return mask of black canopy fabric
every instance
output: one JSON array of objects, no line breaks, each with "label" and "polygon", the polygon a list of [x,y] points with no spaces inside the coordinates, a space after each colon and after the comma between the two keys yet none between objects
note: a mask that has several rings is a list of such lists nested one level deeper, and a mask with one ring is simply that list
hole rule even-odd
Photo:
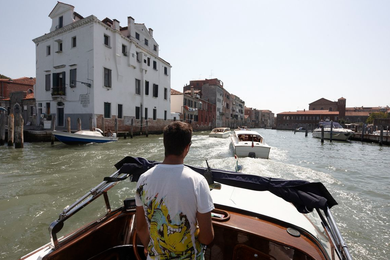
[{"label": "black canopy fabric", "polygon": [[[323,184],[319,182],[311,182],[300,180],[286,180],[278,178],[267,178],[255,175],[222,170],[198,167],[186,165],[200,174],[204,175],[209,182],[209,183],[214,181],[219,183],[241,188],[259,191],[268,191],[279,197],[293,204],[300,213],[308,213],[313,211],[313,209],[317,208],[325,210],[328,206],[330,208],[338,204]],[[114,166],[122,173],[129,173],[132,177],[131,181],[137,182],[141,174],[158,164],[161,162],[152,161],[139,157],[126,157]]]}]

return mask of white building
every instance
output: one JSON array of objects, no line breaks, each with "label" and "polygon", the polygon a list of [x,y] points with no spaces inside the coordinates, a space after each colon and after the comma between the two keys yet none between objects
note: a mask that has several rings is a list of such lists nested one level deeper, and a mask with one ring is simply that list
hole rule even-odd
[{"label": "white building", "polygon": [[113,127],[117,118],[119,130],[127,130],[133,121],[135,127],[145,125],[145,119],[148,119],[149,126],[159,126],[167,124],[166,120],[171,119],[170,105],[171,65],[159,56],[159,46],[153,37],[153,30],[143,24],[135,23],[133,17],[128,17],[126,27],[121,27],[119,21],[106,18],[101,21],[92,15],[85,18],[74,11],[74,6],[58,2],[49,16],[52,20],[50,32],[33,40],[36,45],[36,85],[35,94],[38,114],[56,114],[56,126],[65,126],[66,118],[71,117],[72,130],[76,128],[78,117],[82,122],[82,128],[87,130],[90,126],[103,127]]}]

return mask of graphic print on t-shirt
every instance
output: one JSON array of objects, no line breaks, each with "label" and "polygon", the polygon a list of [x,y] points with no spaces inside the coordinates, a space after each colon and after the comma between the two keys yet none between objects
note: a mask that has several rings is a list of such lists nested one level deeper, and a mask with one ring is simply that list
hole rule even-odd
[{"label": "graphic print on t-shirt", "polygon": [[[159,259],[169,259],[174,257],[176,259],[192,259],[192,257],[195,253],[192,242],[190,224],[186,215],[181,212],[168,212],[167,202],[165,197],[159,198],[157,193],[153,198],[148,198],[144,186],[145,184],[140,186],[137,192],[146,207],[145,213],[150,226],[150,236],[151,238],[148,247],[148,252],[150,257],[159,255]],[[197,241],[196,246],[198,248],[197,252],[201,252],[199,243]]]}]

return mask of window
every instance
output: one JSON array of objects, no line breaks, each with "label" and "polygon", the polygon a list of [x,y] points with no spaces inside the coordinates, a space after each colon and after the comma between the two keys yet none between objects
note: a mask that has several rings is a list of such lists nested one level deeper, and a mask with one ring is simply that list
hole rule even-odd
[{"label": "window", "polygon": [[118,117],[119,119],[123,118],[123,105],[122,104],[118,104]]},{"label": "window", "polygon": [[127,46],[126,45],[122,45],[122,52],[124,56],[127,56]]},{"label": "window", "polygon": [[104,44],[108,47],[110,47],[110,37],[108,35],[104,34]]},{"label": "window", "polygon": [[50,45],[46,47],[46,54],[47,56],[51,55],[51,46]]},{"label": "window", "polygon": [[145,81],[145,95],[149,95],[149,81]]},{"label": "window", "polygon": [[139,79],[135,79],[135,93],[139,95],[141,94],[141,83]]},{"label": "window", "polygon": [[46,91],[50,91],[51,87],[51,76],[50,74],[46,74],[45,77],[45,89]]},{"label": "window", "polygon": [[141,62],[141,53],[140,52],[136,52],[137,60],[137,62]]},{"label": "window", "polygon": [[77,75],[77,69],[71,69],[70,72],[70,86],[71,88],[75,88],[76,87]]},{"label": "window", "polygon": [[168,111],[164,110],[164,120],[167,120],[167,112]]},{"label": "window", "polygon": [[65,72],[62,72],[58,73],[53,73],[53,83],[52,94],[55,95],[65,95],[66,77]]},{"label": "window", "polygon": [[147,60],[147,65],[150,66],[150,57],[148,57]]},{"label": "window", "polygon": [[57,40],[57,49],[56,53],[61,53],[63,49],[62,46],[63,48],[62,41],[61,40]]},{"label": "window", "polygon": [[164,67],[164,74],[167,75],[168,75],[168,68],[166,67]]},{"label": "window", "polygon": [[76,36],[74,36],[73,38],[72,36],[71,44],[72,48],[75,48],[77,44]]},{"label": "window", "polygon": [[153,110],[153,120],[156,120],[157,118],[157,110],[155,107]]},{"label": "window", "polygon": [[148,108],[145,107],[145,120],[149,119],[148,118]]},{"label": "window", "polygon": [[35,106],[30,105],[30,116],[32,116],[36,115],[35,108]]},{"label": "window", "polygon": [[145,38],[144,41],[145,45],[148,46],[148,39]]},{"label": "window", "polygon": [[167,100],[167,88],[164,88],[164,99]]},{"label": "window", "polygon": [[154,51],[157,51],[157,45],[154,45],[154,49],[153,47]]},{"label": "window", "polygon": [[154,84],[153,85],[153,97],[158,97],[158,85]]},{"label": "window", "polygon": [[155,61],[153,61],[153,69],[157,70],[157,62]]},{"label": "window", "polygon": [[140,40],[140,36],[139,33],[136,32],[135,36],[136,34],[136,39],[139,40]]},{"label": "window", "polygon": [[136,110],[135,113],[136,119],[140,119],[140,107],[136,106]]},{"label": "window", "polygon": [[111,118],[111,103],[107,102],[104,102],[104,118]]},{"label": "window", "polygon": [[111,70],[106,68],[104,68],[104,86],[108,88],[111,88],[112,87],[111,74]]},{"label": "window", "polygon": [[63,16],[60,16],[59,19],[58,28],[62,28],[63,26]]}]

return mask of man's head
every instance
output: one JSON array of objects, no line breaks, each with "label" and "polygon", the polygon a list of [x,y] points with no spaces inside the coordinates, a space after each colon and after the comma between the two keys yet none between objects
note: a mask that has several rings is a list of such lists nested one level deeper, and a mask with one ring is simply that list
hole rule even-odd
[{"label": "man's head", "polygon": [[191,143],[192,131],[193,131],[191,125],[183,122],[178,121],[174,121],[165,127],[163,133],[164,138],[165,156],[174,155],[178,156],[182,154],[187,146]]}]

